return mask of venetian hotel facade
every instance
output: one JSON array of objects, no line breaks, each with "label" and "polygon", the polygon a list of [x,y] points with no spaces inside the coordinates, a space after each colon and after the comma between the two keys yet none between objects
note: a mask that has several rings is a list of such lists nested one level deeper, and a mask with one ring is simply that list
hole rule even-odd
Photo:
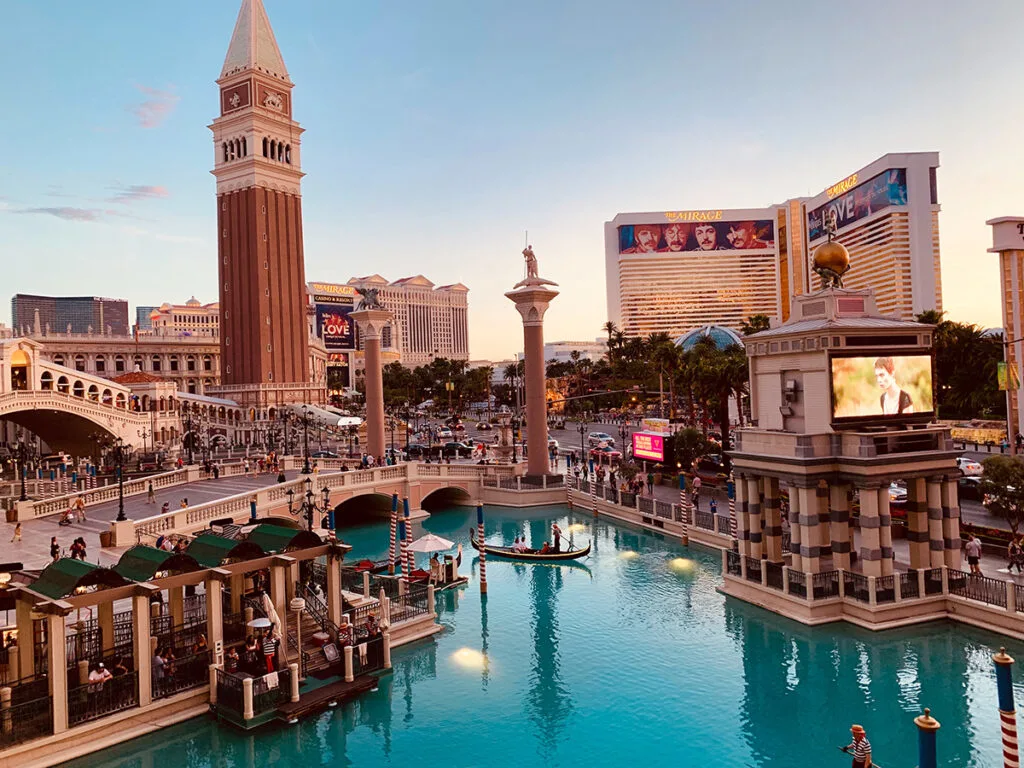
[{"label": "venetian hotel facade", "polygon": [[872,288],[881,313],[907,320],[928,309],[942,310],[936,173],[939,153],[899,153],[886,155],[809,198],[797,198],[759,209],[713,209],[620,214],[605,224],[607,315],[628,337],[667,331],[673,338],[701,325],[716,324],[738,330],[743,320],[760,313],[778,322],[789,319],[791,298],[821,287],[811,263],[812,249],[827,238],[827,223],[833,224],[836,238],[848,248],[854,268],[843,280],[848,288]]}]

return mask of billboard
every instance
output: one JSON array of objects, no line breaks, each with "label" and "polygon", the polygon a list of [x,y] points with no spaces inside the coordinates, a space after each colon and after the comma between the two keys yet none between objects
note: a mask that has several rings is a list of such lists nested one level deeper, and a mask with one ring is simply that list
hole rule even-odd
[{"label": "billboard", "polygon": [[905,354],[892,356],[845,357],[835,356],[831,358],[832,414],[834,421],[899,420],[923,415],[928,416],[934,413],[932,366],[931,354]]},{"label": "billboard", "polygon": [[327,370],[327,379],[328,389],[332,391],[338,391],[346,389],[351,386],[351,380],[348,355],[343,353],[328,353]]},{"label": "billboard", "polygon": [[890,206],[907,204],[906,170],[901,168],[887,170],[861,183],[857,183],[856,174],[826,191],[832,199],[807,214],[808,240],[813,241],[826,235],[826,216],[830,217],[837,230]]},{"label": "billboard", "polygon": [[660,434],[638,432],[632,434],[632,454],[634,458],[649,460],[660,462],[664,461],[664,436]]},{"label": "billboard", "polygon": [[640,426],[642,432],[661,434],[670,434],[670,420],[661,418],[643,418]]},{"label": "billboard", "polygon": [[706,220],[671,220],[681,214],[665,213],[670,223],[632,224],[618,227],[619,254],[718,251],[762,251],[775,248],[774,222],[769,220],[722,221],[709,216]]},{"label": "billboard", "polygon": [[356,343],[354,323],[349,316],[354,309],[355,291],[351,286],[336,284],[312,282],[308,284],[308,289],[313,298],[316,322],[316,332],[328,350],[353,349]]}]

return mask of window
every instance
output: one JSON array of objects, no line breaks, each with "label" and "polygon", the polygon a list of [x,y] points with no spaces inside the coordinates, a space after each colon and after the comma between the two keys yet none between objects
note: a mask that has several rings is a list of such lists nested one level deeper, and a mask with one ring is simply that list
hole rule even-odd
[{"label": "window", "polygon": [[203,358],[203,371],[212,371],[212,359],[210,355],[205,355]]},{"label": "window", "polygon": [[74,362],[74,366],[76,371],[83,372],[85,371],[85,357],[82,355],[76,355]]},{"label": "window", "polygon": [[175,372],[179,371],[179,360],[176,355],[172,355],[169,359],[169,363],[170,371]]},{"label": "window", "polygon": [[155,372],[161,371],[162,363],[161,358],[157,355],[153,355],[151,359],[152,370]]},{"label": "window", "polygon": [[139,371],[143,371],[144,362],[144,358],[140,355],[136,355],[133,361],[134,365]]},{"label": "window", "polygon": [[102,356],[97,356],[95,359],[95,368],[96,372],[101,373],[105,373],[105,358]]},{"label": "window", "polygon": [[69,390],[69,383],[67,377],[61,376],[57,382],[57,391],[61,393],[67,394]]},{"label": "window", "polygon": [[53,362],[57,365],[65,366],[65,358],[61,355],[57,355],[53,358]]},{"label": "window", "polygon": [[121,355],[116,355],[114,362],[115,368],[115,372],[119,373],[123,373],[125,370],[125,358]]},{"label": "window", "polygon": [[40,381],[40,386],[42,390],[53,390],[53,377],[51,373],[47,371],[44,371],[41,376]]},{"label": "window", "polygon": [[191,372],[196,370],[196,361],[194,355],[188,355],[186,359],[186,370]]}]

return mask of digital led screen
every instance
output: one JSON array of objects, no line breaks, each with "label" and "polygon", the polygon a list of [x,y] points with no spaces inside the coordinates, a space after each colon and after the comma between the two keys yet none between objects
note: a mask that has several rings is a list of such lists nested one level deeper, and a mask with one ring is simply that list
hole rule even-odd
[{"label": "digital led screen", "polygon": [[774,248],[774,224],[771,220],[717,221],[676,221],[665,224],[658,223],[623,225],[618,228],[620,254],[719,251],[756,251]]},{"label": "digital led screen", "polygon": [[934,412],[932,366],[932,357],[925,354],[884,357],[835,357],[831,358],[832,414],[834,420],[899,420],[923,414],[930,414]]},{"label": "digital led screen", "polygon": [[831,217],[837,230],[890,206],[907,204],[906,169],[898,168],[885,171],[845,191],[847,187],[845,182],[830,189],[829,194],[834,189],[840,194],[807,214],[808,240],[813,241],[828,234],[825,225],[827,216]]},{"label": "digital led screen", "polygon": [[632,452],[634,458],[649,460],[660,462],[664,461],[664,436],[659,434],[654,434],[637,432],[632,434]]}]

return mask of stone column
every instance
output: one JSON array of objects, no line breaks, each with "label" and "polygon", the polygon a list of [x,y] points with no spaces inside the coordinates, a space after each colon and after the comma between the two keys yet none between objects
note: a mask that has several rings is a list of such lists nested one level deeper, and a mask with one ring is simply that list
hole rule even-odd
[{"label": "stone column", "polygon": [[801,552],[802,538],[802,530],[799,524],[801,512],[801,499],[797,486],[788,485],[790,535],[791,569],[801,572],[805,570]]},{"label": "stone column", "polygon": [[244,572],[236,572],[231,575],[229,579],[230,593],[230,613],[240,613],[242,610],[242,599],[245,587],[245,577]]},{"label": "stone column", "polygon": [[859,553],[864,575],[877,577],[882,575],[882,558],[879,528],[881,524],[879,518],[879,496],[877,487],[859,487],[860,507],[860,530],[861,544]]},{"label": "stone column", "polygon": [[[57,734],[66,731],[68,727],[68,691],[66,646],[65,615],[61,613],[47,614],[47,659],[49,674],[49,692],[52,697],[53,711],[53,733]],[[32,632],[24,640],[26,646],[32,647]],[[23,642],[19,636],[19,646]]]},{"label": "stone column", "polygon": [[546,364],[544,358],[543,320],[550,303],[559,293],[542,284],[522,285],[522,286],[505,294],[514,303],[522,318],[524,329],[525,386],[527,432],[527,475],[532,476],[543,476],[549,474],[549,463],[547,443]]},{"label": "stone column", "polygon": [[167,590],[172,627],[178,627],[184,625],[184,589],[181,585],[176,587],[169,587]]},{"label": "stone column", "polygon": [[933,569],[945,565],[944,549],[942,496],[944,476],[934,476],[927,478],[926,485],[930,565]]},{"label": "stone column", "polygon": [[735,478],[735,484],[737,519],[737,542],[739,555],[750,556],[750,531],[746,490],[746,475],[738,474]]},{"label": "stone column", "polygon": [[381,338],[383,329],[394,317],[393,313],[385,309],[362,309],[350,313],[350,317],[358,323],[364,351],[365,398],[367,435],[367,453],[376,457],[383,456],[386,450],[381,347]]},{"label": "stone column", "polygon": [[762,521],[759,478],[755,476],[747,476],[746,480],[748,517],[750,548],[749,556],[756,559],[762,559]]},{"label": "stone column", "polygon": [[930,568],[929,537],[929,531],[927,515],[927,500],[925,478],[910,478],[906,480],[907,490],[907,538],[909,543],[910,557],[910,567],[917,570]]},{"label": "stone column", "polygon": [[99,603],[97,607],[98,620],[102,638],[102,647],[104,652],[111,651],[114,647],[114,643],[113,602],[109,601]]},{"label": "stone column", "polygon": [[[218,642],[223,642],[224,637],[223,628],[223,581],[230,575],[226,571],[219,569],[211,569],[208,573],[205,582],[206,605],[207,615],[207,638],[209,649],[215,650]],[[223,663],[222,655],[213,660],[216,665]]]},{"label": "stone column", "polygon": [[[818,494],[817,483],[807,486],[801,486],[796,489],[799,500],[799,516],[797,521],[799,525],[800,549],[804,573],[815,573],[820,572],[821,542],[821,531],[818,507]],[[797,527],[791,518],[791,530]]]},{"label": "stone column", "polygon": [[961,544],[959,523],[960,517],[960,510],[958,500],[958,487],[956,479],[945,478],[942,487],[942,502],[944,558],[945,564],[948,568],[960,570],[962,566]]},{"label": "stone column", "polygon": [[888,485],[883,485],[878,491],[879,533],[879,541],[881,557],[881,576],[892,575],[894,566],[894,554],[892,541],[891,515],[889,489]]},{"label": "stone column", "polygon": [[132,596],[133,623],[133,652],[135,669],[138,674],[139,707],[147,706],[152,702],[152,666],[153,650],[151,645],[150,603],[148,590]]},{"label": "stone column", "polygon": [[[270,598],[283,625],[276,628],[281,635],[283,639],[287,633],[287,619],[289,604],[287,589],[287,579],[293,558],[283,555],[272,557],[270,569]],[[282,646],[286,645],[282,641]]]},{"label": "stone column", "polygon": [[342,602],[341,571],[342,557],[328,553],[327,560],[326,597],[327,598],[328,616],[334,624],[340,626],[342,618],[343,607]]},{"label": "stone column", "polygon": [[34,639],[32,613],[32,603],[28,597],[19,596],[16,603],[16,624],[18,631],[18,643],[14,649],[14,653],[9,662],[14,668],[11,677],[15,679],[21,679],[34,674],[34,651],[33,647]]},{"label": "stone column", "polygon": [[829,491],[830,516],[831,520],[830,529],[833,568],[849,570],[851,566],[851,535],[849,522],[850,518],[848,498],[849,485],[836,483],[830,486]]},{"label": "stone column", "polygon": [[764,512],[765,518],[764,541],[766,560],[775,563],[783,563],[782,550],[782,533],[779,486],[777,478],[771,477],[764,477]]},{"label": "stone column", "polygon": [[819,532],[819,541],[822,556],[830,554],[831,550],[830,515],[830,508],[829,489],[827,484],[819,483],[817,487],[817,510],[820,529]]}]

